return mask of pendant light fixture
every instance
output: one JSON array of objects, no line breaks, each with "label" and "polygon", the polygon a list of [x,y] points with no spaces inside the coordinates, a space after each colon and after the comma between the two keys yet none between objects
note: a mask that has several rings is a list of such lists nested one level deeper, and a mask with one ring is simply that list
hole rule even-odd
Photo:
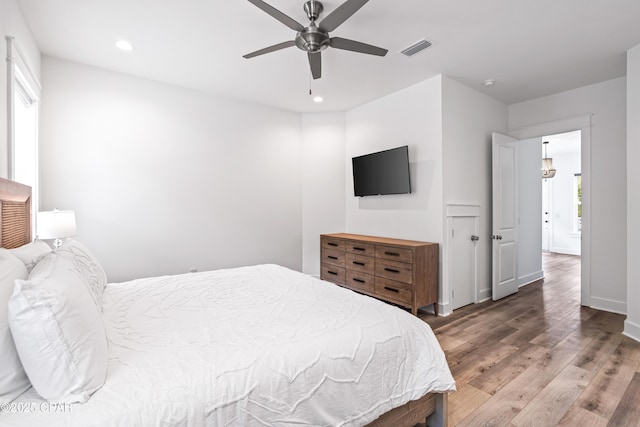
[{"label": "pendant light fixture", "polygon": [[557,169],[553,168],[552,159],[547,156],[547,147],[548,141],[543,141],[544,153],[544,157],[542,160],[542,178],[545,179],[554,177]]}]

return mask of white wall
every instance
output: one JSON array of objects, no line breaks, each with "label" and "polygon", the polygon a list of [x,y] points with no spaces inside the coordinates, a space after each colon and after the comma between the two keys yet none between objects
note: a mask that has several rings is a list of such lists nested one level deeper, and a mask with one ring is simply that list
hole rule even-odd
[{"label": "white wall", "polygon": [[550,155],[553,159],[554,168],[557,170],[555,177],[550,180],[552,203],[551,215],[552,227],[552,235],[550,249],[551,252],[580,255],[580,234],[573,231],[574,202],[574,175],[581,172],[581,160],[579,152],[572,153],[566,152]]},{"label": "white wall", "polygon": [[302,173],[303,179],[302,233],[303,241],[303,272],[316,276],[320,275],[320,234],[340,232],[344,232],[345,228],[345,113],[326,113],[322,114],[302,114],[303,148],[303,169]]},{"label": "white wall", "polygon": [[541,156],[541,148],[542,142],[541,137],[518,141],[518,255],[518,287],[530,283],[543,277],[542,266],[542,225],[541,221],[542,201]]},{"label": "white wall", "polygon": [[640,170],[637,166],[640,162],[640,105],[640,45],[628,50],[627,59],[627,191],[627,252],[626,256],[627,264],[627,316],[624,333],[640,342],[640,268],[639,264],[640,256],[640,190]]},{"label": "white wall", "polygon": [[6,63],[7,51],[6,47],[5,36],[12,36],[19,47],[29,68],[36,78],[40,81],[41,67],[41,56],[40,51],[37,45],[17,3],[15,0],[2,0],[0,3],[0,35],[2,36],[0,40],[0,56],[2,59],[0,66],[0,177],[8,178],[8,157],[7,120],[8,116],[7,109],[7,68]]},{"label": "white wall", "polygon": [[492,172],[491,167],[491,132],[507,133],[507,106],[499,101],[464,85],[444,75],[442,81],[443,171],[444,203],[478,204],[481,210],[480,219],[478,249],[478,290],[477,299],[482,300],[491,297],[491,220],[492,216],[491,193]]},{"label": "white wall", "polygon": [[623,77],[561,93],[516,104],[509,106],[509,125],[511,129],[592,113],[591,146],[591,244],[591,288],[590,303],[593,307],[624,313],[627,305],[626,290],[627,205],[626,156],[626,79]]},{"label": "white wall", "polygon": [[194,266],[201,270],[273,261],[298,270],[302,265],[302,214],[301,115],[270,108],[216,97],[61,60],[45,57],[43,64],[43,129],[41,162],[42,208],[76,209],[79,239],[89,245],[103,263],[111,281],[168,273],[184,273]]},{"label": "white wall", "polygon": [[[345,193],[346,201],[346,231],[352,233],[390,237],[441,243],[443,226],[442,191],[442,140],[441,77],[439,76],[353,109],[346,113]],[[357,156],[405,145],[409,145],[410,177],[413,194],[354,197],[351,157]]]}]

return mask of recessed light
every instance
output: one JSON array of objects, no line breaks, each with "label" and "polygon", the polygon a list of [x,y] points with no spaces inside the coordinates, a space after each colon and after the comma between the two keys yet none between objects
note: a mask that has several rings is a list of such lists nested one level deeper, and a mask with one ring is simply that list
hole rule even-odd
[{"label": "recessed light", "polygon": [[488,79],[484,81],[481,83],[485,86],[489,87],[495,85],[496,82],[495,79]]},{"label": "recessed light", "polygon": [[323,102],[323,97],[321,96],[315,96],[313,99],[314,102],[319,103]]},{"label": "recessed light", "polygon": [[132,51],[134,48],[132,44],[128,41],[123,39],[119,39],[115,44],[118,49],[125,51]]}]

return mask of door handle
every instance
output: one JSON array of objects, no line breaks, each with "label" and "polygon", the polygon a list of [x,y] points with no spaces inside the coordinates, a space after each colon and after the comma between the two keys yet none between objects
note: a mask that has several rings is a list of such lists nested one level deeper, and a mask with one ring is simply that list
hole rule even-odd
[{"label": "door handle", "polygon": [[471,237],[471,241],[477,241],[479,240],[479,236],[475,235],[472,235]]}]

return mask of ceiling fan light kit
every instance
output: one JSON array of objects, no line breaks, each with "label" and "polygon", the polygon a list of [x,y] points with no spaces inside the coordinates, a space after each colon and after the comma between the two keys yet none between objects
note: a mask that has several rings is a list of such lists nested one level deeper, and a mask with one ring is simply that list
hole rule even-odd
[{"label": "ceiling fan light kit", "polygon": [[316,0],[311,0],[304,3],[303,8],[310,23],[305,27],[293,19],[261,0],[247,0],[251,3],[296,32],[295,40],[284,42],[244,55],[246,59],[294,46],[307,53],[313,79],[318,79],[322,76],[321,67],[321,56],[320,52],[329,47],[361,53],[379,56],[384,56],[389,52],[385,49],[348,39],[336,37],[330,37],[329,33],[337,28],[370,0],[347,0],[333,11],[318,24],[316,22],[324,8],[321,2]]}]

